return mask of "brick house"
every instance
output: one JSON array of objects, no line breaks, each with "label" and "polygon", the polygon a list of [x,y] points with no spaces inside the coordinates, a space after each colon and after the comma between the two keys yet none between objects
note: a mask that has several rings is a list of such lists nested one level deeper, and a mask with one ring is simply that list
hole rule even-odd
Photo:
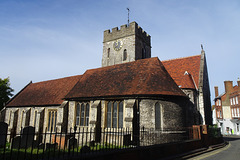
[{"label": "brick house", "polygon": [[158,58],[151,58],[151,44],[150,37],[136,22],[132,22],[129,26],[123,25],[120,30],[116,28],[104,31],[102,67],[88,70],[82,75],[75,76],[35,83],[30,83],[11,99],[2,111],[2,120],[9,124],[9,132],[16,133],[20,133],[21,127],[30,126],[34,126],[37,133],[42,131],[53,132],[61,130],[68,131],[75,126],[83,127],[110,128],[132,128],[137,131],[140,127],[152,128],[158,130],[172,130],[196,124],[211,124],[211,110],[209,86],[205,54],[204,49],[200,55],[161,62]]},{"label": "brick house", "polygon": [[225,88],[225,92],[223,94],[219,95],[218,94],[218,88],[216,85],[215,90],[215,100],[214,98],[216,113],[216,118],[218,126],[221,127],[222,134],[228,135],[229,134],[234,134],[239,135],[240,133],[239,125],[240,121],[240,106],[239,102],[240,94],[240,82],[238,79],[237,84],[238,85],[233,86],[233,81],[224,81]]}]

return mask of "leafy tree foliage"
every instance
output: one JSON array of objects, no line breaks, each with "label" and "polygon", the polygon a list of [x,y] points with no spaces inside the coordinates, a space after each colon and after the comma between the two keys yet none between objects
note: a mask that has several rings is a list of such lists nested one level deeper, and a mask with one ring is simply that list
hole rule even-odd
[{"label": "leafy tree foliage", "polygon": [[14,91],[10,86],[9,78],[1,79],[0,77],[0,110],[3,108],[5,103],[9,100],[11,96],[13,96],[12,92]]}]

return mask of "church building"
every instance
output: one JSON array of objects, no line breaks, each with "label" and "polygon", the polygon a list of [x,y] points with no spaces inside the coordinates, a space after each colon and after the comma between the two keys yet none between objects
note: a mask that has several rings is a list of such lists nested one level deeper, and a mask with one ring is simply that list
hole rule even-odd
[{"label": "church building", "polygon": [[200,55],[164,61],[162,62],[156,57],[151,58],[151,38],[135,21],[127,25],[122,25],[120,29],[118,27],[104,31],[103,44],[102,67],[88,70],[82,75],[75,76],[34,83],[31,82],[12,98],[1,112],[2,121],[8,123],[9,132],[13,134],[20,133],[21,128],[28,126],[35,126],[35,132],[54,132],[62,130],[68,132],[75,126],[83,128],[89,127],[98,128],[130,128],[136,131],[141,127],[150,128],[157,130],[174,130],[196,124],[211,124],[211,113],[210,94],[208,76],[205,53],[203,49]]}]

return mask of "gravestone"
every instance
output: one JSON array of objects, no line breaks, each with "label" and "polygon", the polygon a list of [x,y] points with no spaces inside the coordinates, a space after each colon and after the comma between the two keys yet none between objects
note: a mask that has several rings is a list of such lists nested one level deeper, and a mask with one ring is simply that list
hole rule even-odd
[{"label": "gravestone", "polygon": [[27,128],[26,126],[23,130],[21,138],[21,148],[27,148],[32,147],[34,141],[35,131],[35,127],[29,126]]},{"label": "gravestone", "polygon": [[9,148],[18,149],[22,146],[20,146],[21,140],[21,136],[17,136],[11,139],[11,147]]},{"label": "gravestone", "polygon": [[72,136],[69,140],[68,138],[68,148],[70,149],[78,147],[77,146],[77,139],[73,137]]},{"label": "gravestone", "polygon": [[0,122],[0,147],[4,147],[5,143],[6,143],[7,133],[8,127],[7,123],[3,122]]},{"label": "gravestone", "polygon": [[45,147],[46,150],[55,149],[53,148],[57,149],[58,147],[58,143],[46,143],[46,149]]}]

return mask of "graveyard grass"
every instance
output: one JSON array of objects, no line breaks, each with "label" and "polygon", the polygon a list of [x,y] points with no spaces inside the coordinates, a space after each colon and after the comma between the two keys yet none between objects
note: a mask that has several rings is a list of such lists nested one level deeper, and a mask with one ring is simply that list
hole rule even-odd
[{"label": "graveyard grass", "polygon": [[[76,155],[84,153],[97,151],[117,149],[124,148],[129,148],[129,146],[118,146],[111,144],[99,145],[99,144],[88,148],[90,149],[83,149],[83,147],[85,146],[80,147],[76,147],[73,149],[63,149],[55,148],[47,149],[43,150],[43,149],[34,148],[32,149],[31,147],[26,149],[11,149],[10,147],[10,143],[6,143],[6,145],[5,152],[3,147],[0,148],[0,160],[3,156],[7,159],[20,159],[25,157],[25,159],[35,159],[39,158],[56,157],[61,156],[59,157],[70,155]],[[83,150],[81,151],[82,148]]]}]

